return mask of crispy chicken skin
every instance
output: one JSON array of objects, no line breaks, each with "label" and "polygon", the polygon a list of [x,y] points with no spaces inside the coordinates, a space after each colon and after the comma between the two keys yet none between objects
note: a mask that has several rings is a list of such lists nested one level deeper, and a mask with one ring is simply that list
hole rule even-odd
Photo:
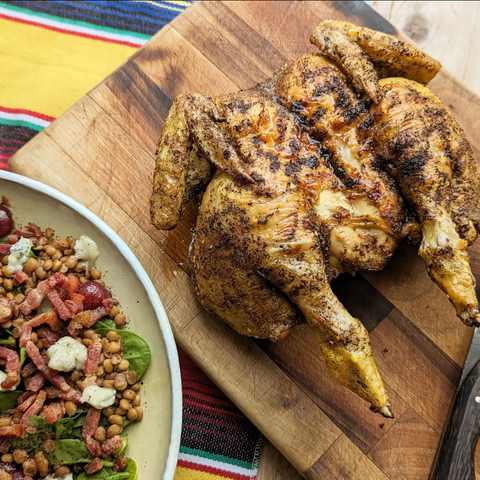
[{"label": "crispy chicken skin", "polygon": [[306,54],[289,62],[273,75],[273,92],[277,101],[296,114],[311,136],[321,141],[330,154],[330,161],[344,187],[342,193],[330,190],[323,190],[313,203],[318,218],[331,227],[325,232],[329,243],[330,263],[341,271],[372,270],[381,270],[389,260],[403,234],[404,213],[402,200],[392,178],[377,168],[371,146],[372,128],[372,118],[366,102],[358,98],[343,74],[331,61],[322,55]]},{"label": "crispy chicken skin", "polygon": [[[329,280],[338,273],[329,263],[320,234],[331,229],[330,219],[319,217],[312,207],[323,192],[332,192],[346,204],[354,193],[340,182],[328,161],[328,152],[301,127],[293,114],[256,89],[212,99],[199,95],[181,96],[175,100],[170,121],[177,126],[175,142],[185,145],[182,150],[170,137],[165,141],[168,125],[163,127],[153,184],[162,185],[168,182],[182,186],[176,194],[180,197],[187,195],[188,186],[183,186],[189,159],[188,142],[197,144],[204,158],[217,167],[217,173],[204,194],[197,219],[197,226],[190,256],[195,288],[199,299],[205,307],[218,315],[240,333],[260,338],[281,339],[298,323],[306,321],[314,331],[333,377],[372,404],[372,409],[391,417],[386,392],[372,356],[367,331],[360,322],[349,314],[330,289]],[[178,221],[185,199],[176,197],[173,203],[167,195],[161,198],[155,192],[152,201],[152,220],[160,219],[158,227],[172,226],[164,215],[156,216],[156,202],[169,202],[170,217]],[[163,168],[169,156],[184,169]]]},{"label": "crispy chicken skin", "polygon": [[[159,141],[151,202],[151,222],[160,229],[174,228],[190,198],[207,187],[200,203],[195,234],[189,257],[195,291],[201,303],[241,334],[275,341],[285,338],[294,326],[305,322],[312,328],[334,379],[370,403],[373,410],[392,417],[386,392],[373,358],[367,332],[361,322],[349,314],[330,289],[330,281],[342,272],[383,269],[409,228],[421,231],[420,253],[431,276],[450,298],[460,318],[468,325],[479,325],[480,315],[465,247],[475,241],[480,221],[480,179],[475,160],[463,132],[443,103],[425,86],[437,72],[441,65],[423,52],[388,35],[341,22],[320,23],[310,38],[323,54],[307,54],[285,64],[272,77],[251,90],[212,98],[195,93],[177,96],[163,127]],[[404,204],[401,193],[421,224],[406,224]]]},{"label": "crispy chicken skin", "polygon": [[344,71],[351,80],[357,91],[364,92],[377,104],[381,95],[379,83],[379,78],[394,77],[404,77],[426,85],[435,77],[442,65],[437,61],[417,48],[392,36],[366,28],[356,26],[348,22],[336,21],[324,21],[315,29],[310,38],[311,43],[318,47],[320,51],[335,61]]}]

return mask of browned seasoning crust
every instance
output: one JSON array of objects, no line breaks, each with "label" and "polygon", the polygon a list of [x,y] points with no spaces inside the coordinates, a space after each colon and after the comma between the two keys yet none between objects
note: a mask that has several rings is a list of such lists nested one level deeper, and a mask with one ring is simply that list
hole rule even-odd
[{"label": "browned seasoning crust", "polygon": [[[478,305],[465,247],[475,240],[479,226],[480,182],[476,164],[464,134],[442,102],[423,86],[434,77],[441,65],[418,49],[389,36],[343,22],[323,22],[310,38],[331,60],[320,54],[306,54],[284,65],[272,77],[251,90],[212,98],[197,94],[181,95],[176,99],[164,125],[159,144],[151,205],[152,223],[158,228],[167,229],[175,227],[189,198],[207,186],[201,202],[190,257],[194,285],[200,302],[241,334],[273,340],[283,339],[295,325],[305,322],[312,328],[334,379],[359,395],[384,415],[391,416],[387,395],[372,356],[367,332],[359,320],[352,317],[333,294],[328,283],[342,271],[382,270],[407,232],[421,237],[420,253],[433,280],[446,292],[465,324],[479,323]],[[420,222],[407,222],[401,192]],[[378,79],[390,75],[406,77],[396,78]],[[217,170],[212,179],[212,166]]]}]

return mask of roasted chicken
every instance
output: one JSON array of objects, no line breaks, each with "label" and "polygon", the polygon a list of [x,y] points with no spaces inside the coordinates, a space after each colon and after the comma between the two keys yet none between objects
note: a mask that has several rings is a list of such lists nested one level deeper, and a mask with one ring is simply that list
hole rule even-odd
[{"label": "roasted chicken", "polygon": [[[333,378],[370,403],[372,409],[386,416],[392,415],[385,389],[373,359],[367,332],[359,320],[352,317],[331,291],[329,282],[340,273],[383,269],[403,236],[423,233],[420,251],[434,280],[445,290],[466,323],[475,324],[479,312],[464,246],[476,238],[479,209],[478,172],[463,133],[439,99],[416,81],[429,82],[440,65],[422,52],[391,37],[341,22],[325,22],[316,29],[311,39],[329,59],[321,54],[308,54],[289,62],[266,81],[251,90],[213,98],[197,94],[180,95],[175,100],[165,122],[159,142],[151,205],[152,224],[161,229],[175,228],[188,201],[206,187],[200,205],[190,258],[193,281],[200,302],[241,334],[271,340],[282,340],[296,324],[306,322],[313,329]],[[405,207],[397,185],[421,224],[406,220]],[[434,119],[439,110],[448,119],[442,128]],[[393,72],[406,78],[378,79]]]}]

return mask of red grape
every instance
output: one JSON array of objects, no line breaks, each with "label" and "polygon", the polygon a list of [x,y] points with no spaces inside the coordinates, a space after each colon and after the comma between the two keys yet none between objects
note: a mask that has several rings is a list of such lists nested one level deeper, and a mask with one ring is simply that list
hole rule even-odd
[{"label": "red grape", "polygon": [[85,297],[83,303],[84,310],[92,310],[102,305],[102,301],[106,298],[110,298],[112,295],[105,287],[94,281],[89,281],[80,286],[77,292]]},{"label": "red grape", "polygon": [[13,226],[13,220],[10,212],[7,207],[1,206],[0,207],[0,236],[4,236],[10,234],[12,230]]}]

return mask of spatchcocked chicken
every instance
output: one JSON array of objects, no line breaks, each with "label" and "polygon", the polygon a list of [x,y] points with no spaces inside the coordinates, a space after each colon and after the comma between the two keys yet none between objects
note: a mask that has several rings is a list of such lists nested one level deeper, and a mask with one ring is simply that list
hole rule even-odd
[{"label": "spatchcocked chicken", "polygon": [[383,269],[403,237],[421,238],[420,253],[433,280],[447,293],[462,320],[469,325],[479,324],[478,302],[465,248],[475,240],[479,226],[479,177],[473,155],[464,134],[442,102],[418,82],[427,83],[441,66],[424,53],[389,36],[342,22],[323,22],[310,38],[323,54],[307,54],[282,66],[271,78],[252,89],[211,99],[199,94],[179,95],[172,105],[160,137],[151,204],[152,223],[159,229],[175,228],[188,201],[203,190],[190,257],[193,282],[200,302],[242,335],[281,341],[297,324],[306,322],[313,330],[334,379],[370,403],[373,410],[392,417],[388,397],[373,358],[367,331],[358,319],[352,317],[331,291],[330,281],[343,272]]}]

